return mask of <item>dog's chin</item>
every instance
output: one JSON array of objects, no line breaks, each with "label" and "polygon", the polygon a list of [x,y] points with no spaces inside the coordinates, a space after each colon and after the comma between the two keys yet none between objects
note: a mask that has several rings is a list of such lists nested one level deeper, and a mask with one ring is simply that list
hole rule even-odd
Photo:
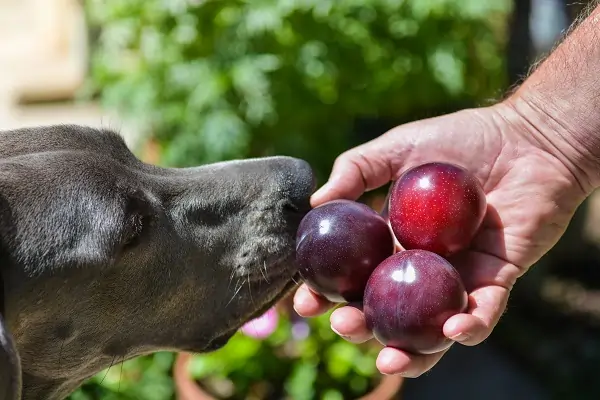
[{"label": "dog's chin", "polygon": [[249,321],[260,316],[266,312],[270,308],[283,298],[290,294],[293,290],[297,288],[300,278],[299,273],[297,273],[289,279],[285,284],[281,290],[272,300],[268,301],[262,306],[252,313],[251,313],[249,317],[242,321],[239,326],[238,329],[244,324]]},{"label": "dog's chin", "polygon": [[296,289],[300,280],[299,273],[296,273],[287,280],[280,291],[271,299],[265,302],[259,307],[254,310],[246,317],[238,322],[234,327],[211,340],[208,344],[203,346],[200,348],[187,349],[183,351],[194,353],[206,353],[215,351],[223,348],[245,323],[262,315],[278,302]]}]

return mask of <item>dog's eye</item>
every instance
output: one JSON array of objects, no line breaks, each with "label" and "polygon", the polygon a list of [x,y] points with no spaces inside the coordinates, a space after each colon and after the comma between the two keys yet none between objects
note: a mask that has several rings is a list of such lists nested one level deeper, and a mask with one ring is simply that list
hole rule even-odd
[{"label": "dog's eye", "polygon": [[225,203],[207,203],[190,207],[187,211],[187,216],[189,221],[207,228],[217,227],[226,223],[230,219],[234,217],[244,209],[240,202],[230,201]]},{"label": "dog's eye", "polygon": [[221,213],[215,211],[209,210],[203,210],[194,214],[196,222],[204,226],[209,227],[215,227],[223,224],[227,220],[227,216],[226,216]]},{"label": "dog's eye", "polygon": [[187,218],[191,223],[200,225],[206,228],[217,227],[223,224],[228,220],[229,216],[225,214],[219,212],[215,210],[207,209],[201,209],[199,210],[195,209],[187,211]]},{"label": "dog's eye", "polygon": [[121,243],[123,249],[129,248],[137,244],[139,238],[143,230],[144,222],[144,218],[141,214],[136,213],[129,215],[123,233]]},{"label": "dog's eye", "polygon": [[135,195],[128,199],[127,205],[125,211],[125,219],[120,242],[123,250],[130,248],[138,243],[145,227],[149,223],[151,212],[149,205],[141,196]]}]

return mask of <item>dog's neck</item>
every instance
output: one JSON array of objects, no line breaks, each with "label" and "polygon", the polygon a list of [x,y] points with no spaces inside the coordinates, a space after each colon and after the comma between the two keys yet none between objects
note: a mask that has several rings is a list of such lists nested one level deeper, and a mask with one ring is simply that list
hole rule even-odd
[{"label": "dog's neck", "polygon": [[[75,290],[69,291],[60,290],[52,283],[62,279],[45,279],[41,281],[33,279],[23,279],[13,280],[15,274],[19,274],[20,268],[5,268],[3,272],[6,279],[6,286],[0,285],[3,291],[0,301],[2,305],[2,314],[6,318],[3,324],[14,343],[18,354],[14,354],[14,362],[1,365],[17,365],[17,369],[10,372],[23,384],[14,384],[15,387],[22,386],[21,399],[61,400],[78,388],[84,381],[111,364],[111,360],[118,363],[125,358],[121,355],[113,357],[106,354],[106,346],[91,346],[85,351],[79,350],[82,341],[89,337],[89,331],[83,330],[77,321],[68,317],[68,311],[55,307],[49,307],[46,297],[42,293],[54,293],[53,298],[62,297],[75,304],[78,298],[83,298],[81,294]],[[118,343],[129,343],[113,331],[108,333],[95,330],[98,334],[96,343],[107,344],[112,340]],[[114,350],[134,355],[140,350],[124,347]],[[6,399],[2,395],[2,371],[0,371],[0,400]],[[88,291],[92,298],[96,292]]]},{"label": "dog's neck", "polygon": [[[16,313],[10,309],[6,312],[11,318],[7,323],[18,352],[15,361],[20,363],[20,368],[14,371],[15,378],[21,380],[20,384],[14,384],[15,387],[22,386],[21,399],[30,399],[62,400],[79,387],[83,382],[111,365],[111,357],[103,353],[101,348],[92,346],[81,358],[71,352],[68,343],[69,339],[64,340],[57,336],[52,336],[45,330],[36,330],[36,326],[47,326],[47,322],[41,322],[39,318],[45,319],[45,313],[36,309],[31,313],[20,311]],[[121,349],[125,352],[130,351],[130,356],[115,356],[112,360],[112,364],[138,356],[139,351],[138,347],[134,349]],[[58,343],[68,342],[63,347]],[[0,399],[4,399],[1,392],[0,387]]]},{"label": "dog's neck", "polygon": [[[23,340],[18,333],[14,338],[20,355],[25,361],[22,365],[22,370],[19,374],[22,385],[22,399],[62,400],[83,384],[85,380],[89,379],[101,370],[104,366],[101,360],[102,356],[94,357],[92,348],[87,355],[88,359],[96,359],[96,361],[73,374],[72,368],[56,363],[57,356],[59,360],[64,349],[47,347],[43,350],[34,345],[25,344],[30,340]],[[47,372],[43,374],[39,373],[39,366],[46,366]],[[131,356],[114,361],[119,362],[135,357]],[[35,369],[27,360],[35,360]],[[64,360],[63,365],[68,363]],[[51,344],[52,340],[47,342]]]},{"label": "dog's neck", "polygon": [[22,380],[23,384],[22,399],[41,399],[56,400],[63,399],[67,396],[77,387],[83,382],[79,381],[72,382],[65,380],[49,380],[31,375],[24,371]]},{"label": "dog's neck", "polygon": [[[0,277],[0,289],[2,292],[0,298],[0,324],[2,328],[0,332],[2,348],[0,350],[0,357],[12,358],[12,361],[3,363],[3,365],[9,365],[13,366],[12,371],[0,371],[0,399],[13,399],[16,394],[16,399],[44,398],[45,399],[61,399],[68,395],[73,389],[79,385],[79,381],[70,382],[65,379],[54,379],[50,380],[44,377],[35,376],[26,372],[26,365],[22,372],[19,356],[12,353],[12,349],[6,343],[10,342],[19,343],[19,336],[13,337],[5,327],[9,324],[4,320],[5,310],[4,285]],[[28,354],[37,354],[36,349],[30,349],[26,347],[21,347],[17,346],[19,353]],[[22,387],[22,392],[18,393],[18,387]],[[4,389],[7,394],[3,394]]]}]

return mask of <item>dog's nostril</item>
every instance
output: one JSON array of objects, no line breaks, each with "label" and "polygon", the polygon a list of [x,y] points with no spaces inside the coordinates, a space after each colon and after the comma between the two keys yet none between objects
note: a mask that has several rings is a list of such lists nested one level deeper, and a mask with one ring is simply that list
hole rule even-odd
[{"label": "dog's nostril", "polygon": [[295,212],[300,212],[300,211],[299,207],[289,202],[284,202],[282,207],[284,211]]},{"label": "dog's nostril", "polygon": [[286,164],[285,173],[281,174],[280,182],[281,188],[287,195],[284,204],[284,209],[291,211],[304,212],[310,210],[310,197],[316,187],[315,177],[311,166],[304,160],[293,158],[286,158]]}]

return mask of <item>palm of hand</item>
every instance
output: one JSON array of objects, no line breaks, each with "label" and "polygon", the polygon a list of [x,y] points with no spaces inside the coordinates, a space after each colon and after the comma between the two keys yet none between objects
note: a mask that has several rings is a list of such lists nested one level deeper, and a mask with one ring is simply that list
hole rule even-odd
[{"label": "palm of hand", "polygon": [[[505,308],[509,293],[517,278],[554,245],[564,231],[576,208],[585,197],[585,193],[562,163],[523,134],[520,127],[501,119],[492,108],[461,111],[461,112],[398,127],[377,139],[349,152],[338,159],[326,190],[316,200],[317,204],[339,197],[356,198],[365,191],[382,185],[394,179],[411,166],[430,161],[443,161],[455,163],[468,169],[480,180],[486,193],[488,204],[488,212],[480,230],[474,239],[470,250],[450,260],[460,272],[469,293],[469,308],[466,313],[453,316],[444,325],[445,335],[463,344],[475,345],[487,338]],[[386,348],[380,354],[377,365],[382,373],[403,373],[408,376],[417,376],[429,369],[440,359],[444,352],[425,356],[410,355],[394,349]],[[332,327],[351,341],[364,341],[371,337],[364,324],[364,316],[356,308],[342,307],[331,315]],[[320,313],[332,305],[320,304],[314,314]],[[305,315],[314,313],[309,310]]]}]

